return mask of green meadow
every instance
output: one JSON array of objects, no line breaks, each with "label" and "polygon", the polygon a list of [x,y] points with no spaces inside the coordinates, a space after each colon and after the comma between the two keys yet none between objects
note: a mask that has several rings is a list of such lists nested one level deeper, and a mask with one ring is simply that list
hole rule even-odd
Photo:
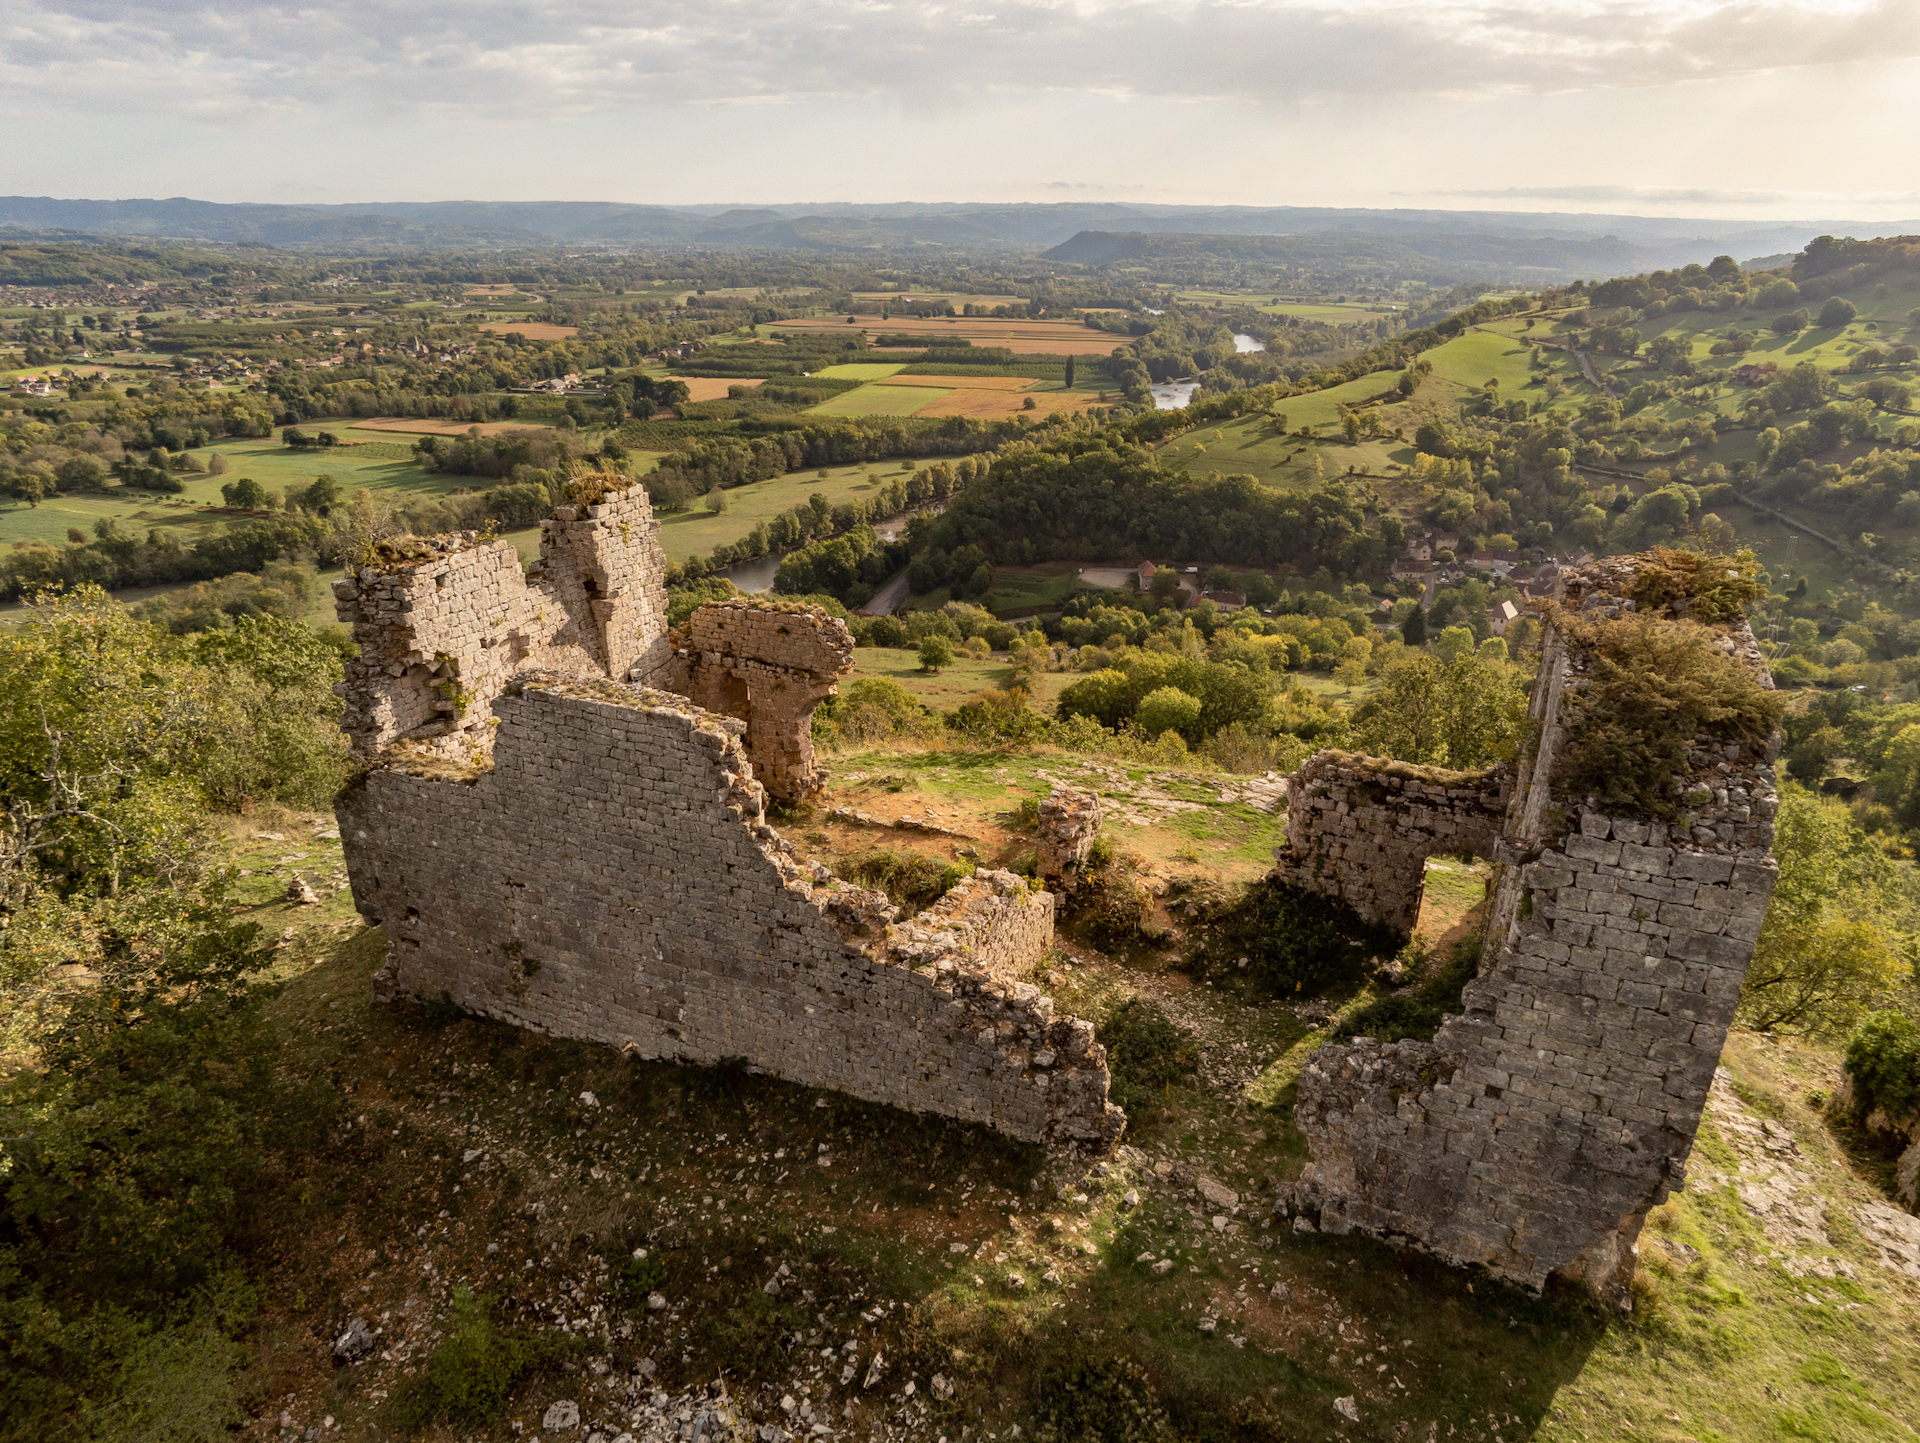
[{"label": "green meadow", "polygon": [[866,385],[856,390],[845,392],[809,409],[808,414],[841,417],[897,417],[911,415],[926,405],[951,393],[946,390],[926,387]]}]

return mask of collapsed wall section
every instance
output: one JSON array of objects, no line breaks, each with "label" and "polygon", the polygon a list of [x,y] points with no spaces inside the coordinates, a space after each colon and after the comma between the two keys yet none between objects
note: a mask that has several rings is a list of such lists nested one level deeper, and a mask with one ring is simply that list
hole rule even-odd
[{"label": "collapsed wall section", "polygon": [[1309,758],[1289,781],[1287,845],[1276,851],[1275,880],[1340,902],[1367,922],[1387,927],[1404,939],[1411,935],[1419,917],[1424,881],[1424,863],[1429,856],[1468,853],[1490,859],[1497,847],[1511,780],[1505,769],[1457,772],[1328,749]]},{"label": "collapsed wall section", "polygon": [[647,1057],[710,1063],[737,1057],[794,1081],[911,1109],[986,1123],[1022,1140],[1107,1146],[1119,1136],[1125,1116],[1108,1103],[1106,1055],[1086,1021],[1053,1015],[1051,1000],[1018,978],[1051,942],[1053,899],[1008,873],[987,873],[962,884],[931,909],[903,922],[884,897],[801,863],[764,819],[764,795],[742,745],[743,725],[666,692],[529,671],[501,689],[491,767],[409,766],[393,754],[343,798],[338,811],[356,905],[388,934],[389,959],[377,981],[383,992],[452,999],[464,1008],[527,1028],[608,1043]]},{"label": "collapsed wall section", "polygon": [[[1776,803],[1771,762],[1776,748],[1694,738],[1684,785],[1692,814],[1674,822],[1611,815],[1555,788],[1556,764],[1578,718],[1594,660],[1550,627],[1531,704],[1537,737],[1522,759],[1495,855],[1500,870],[1480,972],[1433,1040],[1323,1046],[1302,1070],[1296,1114],[1312,1158],[1290,1199],[1334,1233],[1359,1228],[1411,1242],[1537,1288],[1554,1275],[1580,1280],[1603,1295],[1624,1301],[1645,1214],[1680,1183],[1777,873],[1770,849]],[[1567,603],[1584,618],[1617,618],[1632,611],[1630,559],[1593,566],[1569,583]],[[1720,630],[1716,644],[1772,684],[1745,624]]]}]

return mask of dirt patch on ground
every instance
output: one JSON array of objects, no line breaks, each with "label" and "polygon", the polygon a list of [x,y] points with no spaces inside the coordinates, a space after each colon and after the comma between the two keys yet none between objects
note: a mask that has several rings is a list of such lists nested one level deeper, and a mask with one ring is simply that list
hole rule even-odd
[{"label": "dirt patch on ground", "polygon": [[732,386],[758,387],[764,383],[764,378],[725,378],[672,376],[666,379],[678,381],[688,387],[690,401],[699,402],[726,399]]},{"label": "dirt patch on ground", "polygon": [[533,322],[512,322],[508,323],[489,323],[478,328],[484,332],[501,335],[517,332],[531,340],[550,340],[570,338],[578,334],[578,328],[549,323]]},{"label": "dirt patch on ground", "polygon": [[475,428],[483,435],[489,436],[512,430],[531,429],[525,422],[477,422],[449,419],[388,417],[355,421],[350,429],[415,434],[446,435],[464,435]]}]

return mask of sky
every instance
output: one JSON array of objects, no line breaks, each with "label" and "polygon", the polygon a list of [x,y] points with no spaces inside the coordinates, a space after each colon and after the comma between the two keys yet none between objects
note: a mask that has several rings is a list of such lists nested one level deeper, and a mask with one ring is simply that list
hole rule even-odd
[{"label": "sky", "polygon": [[1399,206],[1797,219],[1920,216],[1920,0],[1530,0],[813,0],[574,0],[332,0],[324,6],[263,0],[0,0],[0,192],[104,199],[183,195],[216,201],[599,200],[668,204],[834,201],[1058,201]]}]

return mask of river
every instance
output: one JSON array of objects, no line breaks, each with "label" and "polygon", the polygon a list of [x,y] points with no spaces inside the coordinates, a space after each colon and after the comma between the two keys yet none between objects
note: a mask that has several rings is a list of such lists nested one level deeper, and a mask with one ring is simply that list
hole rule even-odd
[{"label": "river", "polygon": [[1266,350],[1266,345],[1251,336],[1243,333],[1234,333],[1233,338],[1235,344],[1236,352],[1242,354],[1262,351]]}]

